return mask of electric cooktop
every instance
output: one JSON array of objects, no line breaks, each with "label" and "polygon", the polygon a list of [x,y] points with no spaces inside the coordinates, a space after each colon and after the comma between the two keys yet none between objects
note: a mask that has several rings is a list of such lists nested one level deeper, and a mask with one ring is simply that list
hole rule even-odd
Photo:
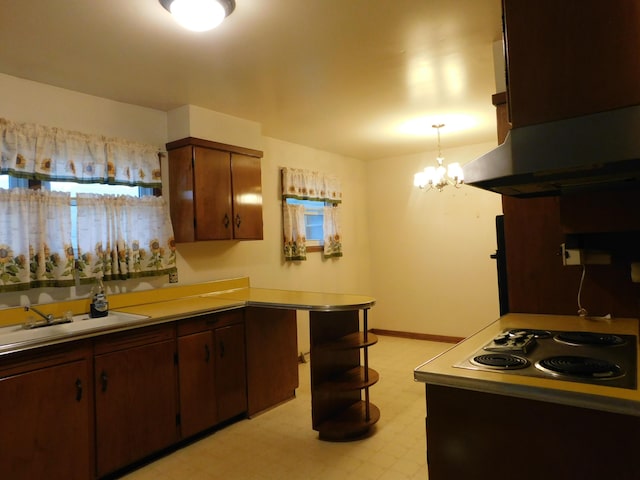
[{"label": "electric cooktop", "polygon": [[575,331],[558,331],[523,329],[509,329],[503,331],[481,349],[465,360],[454,365],[459,368],[487,371],[554,379],[632,389],[636,389],[636,370],[637,338],[633,335],[622,335]]}]

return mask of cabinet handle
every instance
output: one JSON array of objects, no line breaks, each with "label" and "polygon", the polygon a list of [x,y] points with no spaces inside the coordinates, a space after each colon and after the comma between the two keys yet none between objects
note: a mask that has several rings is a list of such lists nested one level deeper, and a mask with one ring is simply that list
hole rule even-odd
[{"label": "cabinet handle", "polygon": [[206,363],[209,363],[210,359],[210,349],[208,345],[209,344],[205,344],[205,359]]},{"label": "cabinet handle", "polygon": [[76,389],[76,401],[79,402],[82,400],[83,392],[83,387],[81,379],[78,378],[75,383]]},{"label": "cabinet handle", "polygon": [[225,213],[223,220],[223,224],[225,228],[228,228],[230,223],[229,216]]},{"label": "cabinet handle", "polygon": [[241,219],[238,213],[235,218],[236,227],[239,228],[240,228],[241,223]]},{"label": "cabinet handle", "polygon": [[219,344],[220,359],[221,358],[223,358],[225,354],[225,347],[224,342],[221,341]]},{"label": "cabinet handle", "polygon": [[106,372],[104,370],[101,374],[101,386],[102,392],[106,392],[108,384],[108,376]]}]

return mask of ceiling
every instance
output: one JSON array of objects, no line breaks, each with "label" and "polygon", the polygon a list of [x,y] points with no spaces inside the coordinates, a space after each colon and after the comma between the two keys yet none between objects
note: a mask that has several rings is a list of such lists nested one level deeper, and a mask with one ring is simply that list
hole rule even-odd
[{"label": "ceiling", "polygon": [[2,73],[110,99],[164,111],[190,104],[260,123],[264,135],[364,160],[396,156],[435,149],[435,130],[430,126],[437,122],[447,124],[441,131],[443,148],[495,140],[495,116],[490,96],[496,91],[493,61],[493,43],[501,39],[501,0],[236,0],[236,10],[215,30],[198,34],[181,28],[157,0],[19,0],[0,0],[0,69]]}]

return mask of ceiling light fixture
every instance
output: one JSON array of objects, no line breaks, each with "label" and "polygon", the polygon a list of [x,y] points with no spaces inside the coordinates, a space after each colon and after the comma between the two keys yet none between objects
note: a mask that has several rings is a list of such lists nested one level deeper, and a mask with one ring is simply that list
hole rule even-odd
[{"label": "ceiling light fixture", "polygon": [[235,0],[159,0],[160,4],[173,15],[175,19],[179,24],[188,29],[193,31],[200,32],[210,30],[216,27],[228,16],[235,10]]},{"label": "ceiling light fixture", "polygon": [[445,186],[452,185],[458,188],[464,183],[463,178],[463,172],[459,163],[450,163],[446,169],[443,165],[444,158],[441,153],[440,128],[444,127],[444,124],[435,124],[431,127],[437,129],[437,144],[438,150],[437,163],[437,167],[432,166],[426,167],[423,171],[419,172],[414,175],[414,186],[429,190],[433,188],[439,191],[443,190]]}]

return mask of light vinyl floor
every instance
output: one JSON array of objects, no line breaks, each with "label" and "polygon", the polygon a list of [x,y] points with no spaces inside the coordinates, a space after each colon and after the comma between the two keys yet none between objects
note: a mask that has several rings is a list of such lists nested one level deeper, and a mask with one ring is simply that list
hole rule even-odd
[{"label": "light vinyl floor", "polygon": [[369,365],[380,373],[380,381],[370,389],[370,400],[380,409],[381,415],[372,435],[361,440],[337,443],[321,441],[311,425],[311,404],[309,363],[299,363],[300,386],[296,393],[296,398],[251,419],[242,420],[178,450],[123,477],[127,480],[321,480],[423,480],[427,479],[425,424],[425,384],[413,382],[413,371],[415,367],[449,348],[450,344],[385,336],[379,336],[379,342],[369,349]]}]

